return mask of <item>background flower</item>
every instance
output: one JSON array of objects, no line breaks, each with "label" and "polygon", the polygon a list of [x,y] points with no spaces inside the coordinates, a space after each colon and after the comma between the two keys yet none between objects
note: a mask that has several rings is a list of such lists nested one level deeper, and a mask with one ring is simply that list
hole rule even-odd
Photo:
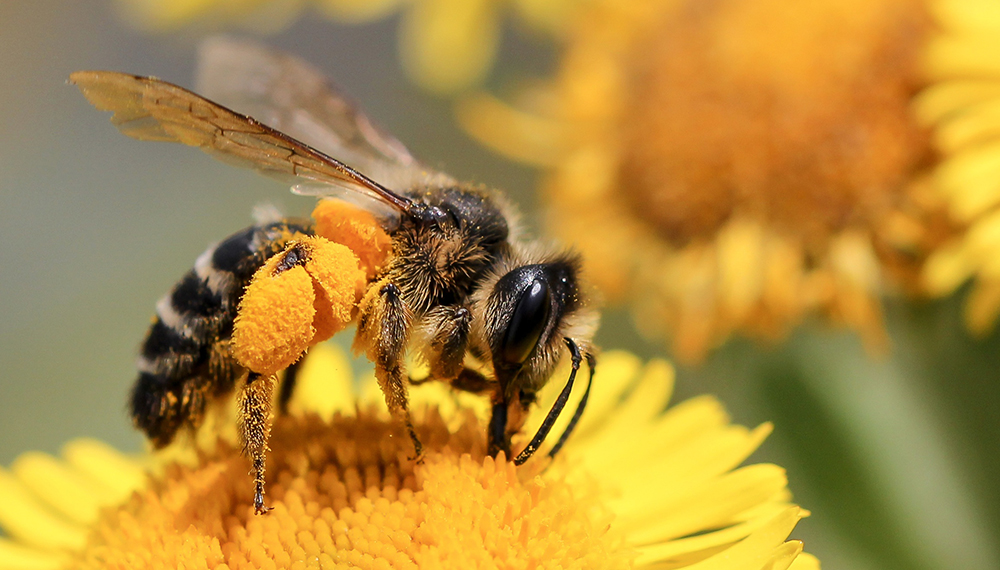
[{"label": "background flower", "polygon": [[[898,289],[917,291],[921,260],[947,236],[950,224],[930,176],[934,152],[928,134],[910,110],[912,98],[927,84],[921,62],[935,24],[920,1],[790,3],[731,0],[710,4],[657,0],[622,3],[601,1],[578,13],[551,94],[536,98],[538,121],[548,119],[553,137],[524,136],[516,113],[485,97],[469,99],[460,109],[464,124],[483,139],[543,163],[551,226],[563,238],[579,245],[592,261],[596,280],[612,301],[631,301],[638,327],[650,336],[667,335],[678,358],[694,362],[735,333],[772,339],[781,338],[808,315],[818,314],[856,329],[874,351],[886,349],[879,296]],[[489,122],[490,111],[512,115],[508,121]]]},{"label": "background flower", "polygon": [[[936,486],[908,469],[932,460],[946,465],[934,478],[955,489],[953,449],[922,438],[913,442],[915,455],[877,455],[915,433],[912,426],[934,416],[932,401],[951,384],[936,371],[943,365],[959,371],[964,394],[977,394],[986,417],[998,410],[998,391],[990,376],[979,377],[968,350],[962,363],[942,346],[959,344],[948,307],[890,304],[889,331],[883,323],[886,296],[948,294],[971,275],[979,274],[965,317],[972,330],[988,330],[1000,301],[989,282],[993,202],[989,109],[992,67],[979,59],[992,49],[988,34],[996,20],[991,3],[953,1],[814,2],[641,0],[633,2],[594,2],[576,13],[554,78],[498,98],[487,95],[468,97],[458,106],[459,118],[470,132],[507,156],[542,167],[548,227],[583,250],[610,301],[629,302],[637,328],[649,338],[666,338],[681,362],[698,362],[722,345],[726,347],[703,367],[689,369],[690,378],[744,394],[746,400],[801,420],[796,453],[807,453],[810,464],[846,468],[853,461],[870,464],[856,473],[859,484],[871,469],[894,473],[883,485],[896,490],[917,522],[935,509],[914,498]],[[881,567],[920,567],[928,557],[885,554],[897,550],[866,537],[935,534],[929,529],[862,514],[887,500],[873,486],[842,484],[854,476],[828,477],[815,472],[831,507],[853,522],[839,529]],[[858,356],[850,342],[832,335],[817,339],[804,329],[821,320],[850,326],[881,361]],[[786,342],[780,349],[762,355],[733,336]],[[968,531],[982,536],[984,518],[960,516]],[[866,409],[873,393],[892,403],[878,412]],[[974,512],[985,504],[949,493],[953,507],[966,502]],[[830,436],[815,455],[806,451],[820,432]],[[814,413],[802,414],[801,397],[809,394]],[[739,370],[746,383],[735,387],[727,375]]]},{"label": "background flower", "polygon": [[581,0],[383,0],[117,0],[123,15],[137,27],[159,32],[197,29],[204,30],[237,28],[267,33],[283,30],[305,12],[333,20],[361,24],[401,12],[399,27],[399,55],[410,77],[423,88],[433,93],[446,94],[462,90],[483,80],[492,67],[501,43],[504,20],[512,14],[519,23],[544,34],[558,34],[564,30],[568,14]]}]

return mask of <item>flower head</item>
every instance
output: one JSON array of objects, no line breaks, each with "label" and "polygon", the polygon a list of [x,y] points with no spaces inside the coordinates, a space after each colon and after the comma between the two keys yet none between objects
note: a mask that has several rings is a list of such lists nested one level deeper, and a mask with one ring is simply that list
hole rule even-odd
[{"label": "flower head", "polygon": [[696,360],[735,333],[767,338],[780,337],[812,313],[852,327],[876,350],[886,344],[879,296],[898,290],[921,291],[922,262],[955,229],[945,210],[939,146],[914,106],[936,79],[926,63],[938,50],[935,7],[969,4],[958,0],[930,3],[924,0],[835,1],[729,0],[707,3],[690,0],[645,0],[636,2],[597,1],[579,12],[554,85],[512,109],[487,96],[472,98],[460,106],[460,116],[470,131],[502,151],[548,168],[543,188],[552,207],[551,227],[566,240],[582,248],[609,299],[634,301],[637,323],[649,334],[670,336],[679,359]]},{"label": "flower head", "polygon": [[[0,477],[0,523],[11,538],[0,543],[0,568],[297,568],[320,567],[409,568],[635,567],[722,568],[818,568],[818,562],[786,537],[805,512],[789,502],[783,470],[773,465],[738,466],[767,436],[769,424],[751,430],[731,425],[716,399],[699,397],[661,413],[670,392],[672,373],[666,362],[643,365],[631,354],[606,353],[591,396],[592,404],[574,437],[553,462],[537,457],[521,467],[487,456],[482,413],[487,403],[433,384],[413,389],[414,418],[427,452],[423,464],[408,460],[409,441],[384,408],[373,380],[357,394],[345,354],[319,345],[305,362],[291,414],[276,419],[271,439],[269,501],[274,508],[268,515],[254,515],[246,460],[237,450],[232,423],[216,416],[197,436],[197,445],[179,443],[154,459],[152,474],[144,482],[140,464],[93,442],[75,442],[61,459],[29,453]],[[77,497],[91,497],[81,509]]]},{"label": "flower head", "polygon": [[1000,171],[1000,135],[996,112],[1000,105],[1000,68],[996,63],[1000,48],[995,38],[1000,34],[1000,5],[972,0],[950,0],[930,3],[938,28],[924,49],[924,65],[931,84],[914,101],[914,113],[923,125],[932,130],[934,145],[942,157],[932,176],[938,196],[946,203],[950,217],[964,229],[934,251],[924,268],[923,283],[931,295],[949,295],[970,278],[975,281],[966,302],[964,321],[971,332],[982,335],[993,329],[1000,311],[1000,238],[1000,185],[996,174]]}]

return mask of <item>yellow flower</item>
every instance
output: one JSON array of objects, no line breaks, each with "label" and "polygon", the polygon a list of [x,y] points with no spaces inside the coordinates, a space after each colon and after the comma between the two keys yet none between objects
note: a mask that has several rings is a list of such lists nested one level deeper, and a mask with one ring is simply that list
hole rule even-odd
[{"label": "yellow flower", "polygon": [[[7,471],[0,471],[0,525],[8,537],[0,539],[0,569],[113,568],[561,568],[817,569],[819,564],[797,541],[785,541],[804,511],[790,502],[783,469],[771,464],[739,466],[772,429],[766,424],[752,430],[732,425],[716,399],[697,397],[661,413],[672,389],[672,369],[661,360],[642,365],[635,356],[620,352],[605,353],[591,395],[591,404],[575,434],[554,462],[539,455],[521,467],[487,457],[483,417],[488,404],[481,399],[429,384],[412,389],[414,419],[426,449],[421,465],[408,460],[409,439],[389,417],[371,377],[357,394],[345,353],[320,345],[306,359],[290,414],[276,419],[272,435],[267,499],[272,512],[254,516],[248,464],[235,445],[233,423],[218,413],[190,443],[179,442],[151,460],[136,461],[89,440],[72,442],[59,459],[36,453],[25,454]],[[553,385],[545,395],[550,401],[561,387]],[[151,475],[144,481],[145,462]]]},{"label": "yellow flower", "polygon": [[326,18],[349,23],[363,23],[387,16],[399,10],[403,11],[400,28],[400,56],[408,73],[417,84],[431,92],[445,94],[458,91],[482,80],[492,66],[499,47],[504,17],[510,12],[532,28],[548,34],[559,34],[564,27],[566,16],[580,0],[412,0],[406,3],[399,0],[118,0],[125,17],[138,27],[161,32],[173,31],[188,25],[216,28],[236,26],[263,32],[275,32],[286,28],[309,6]]},{"label": "yellow flower", "polygon": [[484,94],[462,102],[458,115],[470,132],[507,155],[545,167],[544,189],[556,234],[583,249],[593,274],[611,301],[631,299],[639,327],[653,336],[670,336],[679,359],[694,361],[735,333],[771,339],[779,338],[809,315],[818,314],[857,330],[873,350],[886,346],[879,297],[898,292],[948,294],[972,274],[980,277],[969,306],[969,325],[977,331],[993,321],[1000,308],[1000,181],[1000,65],[1000,4],[981,0],[724,0],[708,3],[695,0],[609,0],[592,3],[577,15],[553,86],[526,93],[512,107]]},{"label": "yellow flower", "polygon": [[935,184],[953,218],[967,228],[934,252],[924,268],[924,283],[933,295],[949,295],[968,279],[976,278],[966,302],[965,320],[969,330],[982,335],[992,330],[1000,309],[1000,184],[1000,66],[1000,4],[978,0],[939,0],[930,4],[940,29],[928,43],[924,56],[928,76],[933,83],[916,99],[914,111],[921,123],[933,129],[935,146],[943,157],[934,174]]}]

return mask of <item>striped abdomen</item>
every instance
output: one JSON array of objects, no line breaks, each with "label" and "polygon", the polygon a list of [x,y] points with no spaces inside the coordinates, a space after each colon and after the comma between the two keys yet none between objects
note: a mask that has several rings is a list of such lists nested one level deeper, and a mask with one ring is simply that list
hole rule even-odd
[{"label": "striped abdomen", "polygon": [[136,426],[143,430],[157,447],[169,444],[182,426],[197,426],[203,415],[207,400],[230,392],[243,370],[230,355],[229,343],[240,298],[255,272],[268,258],[282,250],[289,241],[313,233],[309,220],[284,220],[276,223],[250,227],[207,249],[197,260],[194,266],[157,305],[155,319],[143,344],[138,362],[139,375],[131,394],[130,413]]}]

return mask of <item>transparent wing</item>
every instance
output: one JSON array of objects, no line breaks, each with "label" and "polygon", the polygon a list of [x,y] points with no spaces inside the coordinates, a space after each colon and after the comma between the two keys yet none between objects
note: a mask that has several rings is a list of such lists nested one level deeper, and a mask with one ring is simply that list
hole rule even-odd
[{"label": "transparent wing", "polygon": [[[205,40],[200,49],[196,88],[208,98],[248,115],[353,166],[381,184],[399,191],[406,191],[418,185],[454,183],[448,176],[421,165],[396,138],[378,128],[354,105],[331,85],[322,73],[309,64],[293,56],[272,50],[253,42],[218,37]],[[299,188],[301,193],[315,193],[306,188]]]},{"label": "transparent wing", "polygon": [[292,184],[306,184],[337,188],[348,193],[365,195],[393,208],[398,212],[408,212],[412,202],[341,162],[303,143],[252,118],[235,112],[176,85],[154,78],[107,71],[79,71],[70,75],[70,82],[78,86],[89,101],[100,110],[115,112],[110,119],[124,135],[141,140],[177,142],[199,148],[223,161],[252,169]]}]

